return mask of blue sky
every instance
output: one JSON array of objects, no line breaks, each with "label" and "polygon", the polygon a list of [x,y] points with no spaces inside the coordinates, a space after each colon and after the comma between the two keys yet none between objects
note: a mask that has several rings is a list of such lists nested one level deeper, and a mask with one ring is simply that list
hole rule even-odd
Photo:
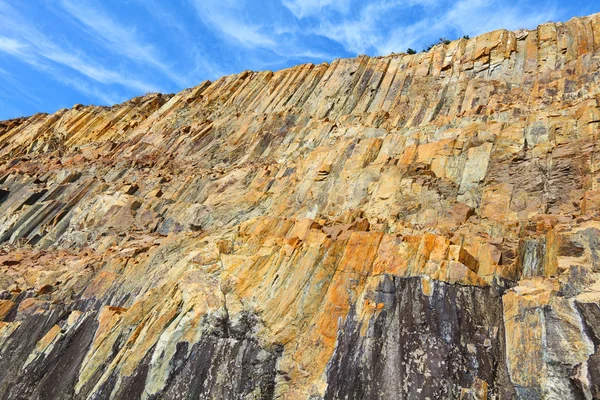
[{"label": "blue sky", "polygon": [[306,62],[318,63],[360,54],[381,55],[404,51],[409,47],[420,50],[441,37],[452,39],[467,35],[472,36],[499,28],[532,28],[546,21],[562,21],[600,11],[597,1],[486,0],[118,0],[0,0],[0,120],[70,107],[77,103],[107,105],[121,102],[138,95],[156,91],[171,93],[221,76],[246,70],[275,70]]}]

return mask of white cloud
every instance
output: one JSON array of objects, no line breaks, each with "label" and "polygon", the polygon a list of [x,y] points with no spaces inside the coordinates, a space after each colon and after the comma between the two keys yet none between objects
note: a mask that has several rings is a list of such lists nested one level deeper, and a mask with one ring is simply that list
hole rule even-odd
[{"label": "white cloud", "polygon": [[372,49],[378,51],[382,43],[385,43],[387,34],[386,24],[391,12],[404,3],[403,1],[381,1],[368,4],[360,9],[358,14],[358,18],[342,18],[338,20],[327,18],[322,18],[318,27],[314,32],[319,35],[326,37],[341,44],[347,50],[353,53],[359,54],[368,52]]},{"label": "white cloud", "polygon": [[0,50],[10,54],[16,55],[17,54],[22,54],[22,50],[28,46],[22,43],[17,40],[2,36],[0,36]]},{"label": "white cloud", "polygon": [[88,81],[74,77],[70,77],[63,75],[57,74],[56,79],[64,84],[69,86],[80,92],[85,94],[90,97],[98,99],[102,104],[109,105],[120,103],[128,99],[131,96],[124,96],[115,94],[105,88],[100,88]]},{"label": "white cloud", "polygon": [[171,70],[170,66],[160,59],[155,47],[146,43],[138,37],[135,29],[126,27],[119,24],[106,14],[99,4],[92,5],[86,0],[79,0],[75,2],[71,0],[61,0],[60,4],[63,8],[66,11],[82,25],[83,30],[99,43],[105,47],[108,51],[117,53],[137,63],[147,64],[159,70],[172,81],[181,86],[185,86],[188,82],[182,79],[181,75]]},{"label": "white cloud", "polygon": [[[4,83],[0,86],[0,90],[4,90],[4,97],[9,98],[14,97],[15,94],[17,94],[28,103],[34,105],[38,107],[42,104],[42,100],[32,92],[24,89],[24,85],[16,79],[14,75],[5,70],[0,67],[0,80]],[[10,89],[7,91],[4,89]]]},{"label": "white cloud", "polygon": [[545,7],[527,8],[526,4],[500,1],[466,0],[462,0],[455,3],[453,7],[447,11],[439,23],[432,26],[439,31],[452,27],[468,34],[475,35],[498,29],[507,29],[512,30],[522,28],[529,29],[533,29],[540,24],[556,18],[558,14],[558,9],[551,5],[546,5]]},{"label": "white cloud", "polygon": [[[244,10],[245,2],[238,2],[231,0],[191,0],[198,16],[202,21],[214,31],[222,35],[232,44],[243,48],[247,51],[266,50],[272,53],[278,59],[275,63],[271,60],[264,59],[260,60],[250,54],[254,67],[269,68],[273,65],[281,65],[283,61],[294,58],[307,59],[316,59],[329,60],[335,57],[325,52],[311,48],[310,43],[304,42],[305,36],[309,32],[302,29],[298,26],[276,18],[266,13],[258,23]],[[248,64],[241,69],[249,69]]]},{"label": "white cloud", "polygon": [[299,19],[318,15],[325,9],[327,9],[343,13],[347,13],[350,6],[350,0],[282,0],[282,4],[287,8]]},{"label": "white cloud", "polygon": [[263,27],[244,20],[243,16],[235,14],[238,6],[233,2],[218,0],[193,0],[193,4],[196,9],[198,16],[208,25],[217,30],[228,38],[236,43],[248,48],[272,48],[277,44],[269,35],[262,32]]},{"label": "white cloud", "polygon": [[186,80],[194,85],[202,80],[209,79],[216,79],[226,74],[223,68],[212,60],[209,53],[200,48],[198,38],[194,37],[190,30],[185,24],[182,24],[180,17],[171,13],[172,7],[165,7],[163,2],[159,0],[136,0],[137,3],[145,8],[148,13],[153,16],[157,23],[161,24],[166,32],[170,33],[172,37],[176,37],[176,44],[188,57],[188,62],[191,68],[186,74]]},{"label": "white cloud", "polygon": [[0,0],[0,17],[3,22],[0,26],[0,34],[3,38],[4,46],[0,46],[0,51],[13,55],[21,61],[31,65],[39,70],[47,71],[52,67],[52,63],[62,66],[103,84],[117,84],[142,92],[157,91],[157,87],[141,80],[114,70],[100,66],[101,62],[90,60],[82,53],[72,49],[61,46],[51,40],[33,25],[23,18],[12,8]]}]

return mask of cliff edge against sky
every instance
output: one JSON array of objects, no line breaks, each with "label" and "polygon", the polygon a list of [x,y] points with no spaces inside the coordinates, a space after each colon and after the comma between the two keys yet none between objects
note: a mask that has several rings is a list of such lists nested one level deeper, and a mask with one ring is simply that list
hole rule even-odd
[{"label": "cliff edge against sky", "polygon": [[562,23],[547,23],[532,31],[497,31],[435,47],[427,53],[336,60],[330,64],[307,64],[276,72],[247,72],[204,83],[175,95],[150,94],[112,107],[76,106],[69,110],[0,122],[0,398],[65,399],[441,399],[600,399],[600,13]]}]

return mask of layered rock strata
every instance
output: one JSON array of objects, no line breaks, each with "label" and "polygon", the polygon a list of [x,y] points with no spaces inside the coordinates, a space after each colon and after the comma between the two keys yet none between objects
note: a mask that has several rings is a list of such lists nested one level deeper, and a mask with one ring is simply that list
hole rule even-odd
[{"label": "layered rock strata", "polygon": [[15,399],[440,399],[600,399],[600,14],[561,23],[547,23],[531,31],[499,31],[438,46],[424,54],[334,60],[332,64],[304,65],[276,72],[247,72],[208,82],[174,95],[151,94],[111,107],[81,107],[0,122],[0,398]]}]

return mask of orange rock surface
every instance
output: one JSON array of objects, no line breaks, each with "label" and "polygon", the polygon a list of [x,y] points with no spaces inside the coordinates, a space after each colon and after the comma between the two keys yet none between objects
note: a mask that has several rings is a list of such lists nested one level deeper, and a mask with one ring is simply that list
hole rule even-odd
[{"label": "orange rock surface", "polygon": [[[192,398],[279,398],[283,399],[352,398],[425,398],[429,385],[433,398],[600,398],[600,33],[600,13],[562,23],[547,23],[530,32],[502,30],[433,47],[430,52],[335,60],[331,64],[303,65],[276,72],[245,72],[204,83],[174,95],[151,94],[111,107],[81,106],[0,123],[0,398],[176,398],[188,392]],[[447,323],[465,371],[433,368],[433,349],[401,339],[415,332],[441,341],[450,340],[433,319],[442,308],[463,315]],[[486,331],[465,338],[471,319],[484,322]],[[423,320],[417,304],[430,304]],[[366,364],[387,372],[372,376]],[[486,316],[484,302],[498,300]]]}]

